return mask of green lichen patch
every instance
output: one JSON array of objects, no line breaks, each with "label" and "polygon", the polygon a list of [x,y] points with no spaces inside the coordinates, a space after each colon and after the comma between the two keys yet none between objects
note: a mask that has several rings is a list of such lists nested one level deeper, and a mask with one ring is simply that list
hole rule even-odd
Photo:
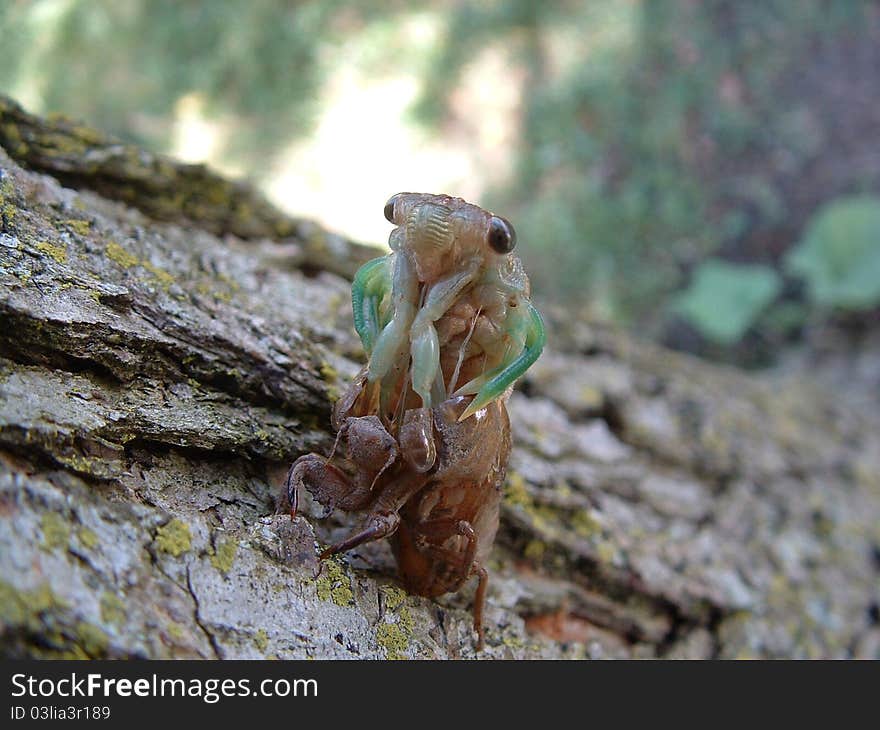
[{"label": "green lichen patch", "polygon": [[0,124],[0,132],[2,132],[3,141],[2,144],[13,156],[20,156],[25,154],[28,148],[21,136],[21,132],[15,123]]},{"label": "green lichen patch", "polygon": [[146,260],[140,262],[144,269],[151,273],[160,287],[167,292],[175,281],[173,276],[166,271]]},{"label": "green lichen patch", "polygon": [[384,597],[386,610],[394,611],[403,604],[408,594],[402,589],[396,586],[386,585],[382,585],[380,590]]},{"label": "green lichen patch", "polygon": [[11,199],[14,195],[15,190],[11,180],[7,178],[0,182],[0,222],[7,226],[13,225],[17,210],[16,204]]},{"label": "green lichen patch", "polygon": [[597,544],[596,549],[597,557],[602,563],[615,564],[620,560],[620,555],[618,549],[611,543],[607,541],[602,541]]},{"label": "green lichen patch", "polygon": [[526,558],[535,561],[540,561],[544,556],[548,547],[542,540],[532,539],[525,546],[523,553]]},{"label": "green lichen patch", "polygon": [[78,451],[70,451],[72,452],[62,454],[60,453],[55,455],[56,460],[70,469],[78,473],[103,478],[113,477],[118,476],[118,465],[114,462],[100,456],[87,456]]},{"label": "green lichen patch", "polygon": [[[409,608],[406,604],[407,594],[404,590],[397,586],[385,585],[380,587],[384,600],[385,609],[388,613],[385,622],[379,625],[377,629],[377,641],[386,651],[387,659],[405,659],[404,653],[408,646],[413,633],[415,623]],[[396,621],[387,620],[394,618],[396,612]]]},{"label": "green lichen patch", "polygon": [[210,561],[214,568],[225,575],[229,572],[234,562],[238,547],[237,541],[231,539],[220,541],[217,545],[213,553],[210,557]]},{"label": "green lichen patch", "polygon": [[91,550],[97,546],[100,541],[98,535],[90,529],[86,527],[82,527],[77,530],[77,536],[81,544],[86,548]]},{"label": "green lichen patch", "polygon": [[226,274],[222,273],[217,273],[217,279],[224,283],[231,290],[234,292],[238,292],[241,288],[238,282]]},{"label": "green lichen patch", "polygon": [[320,367],[320,372],[322,379],[329,383],[335,382],[338,378],[338,371],[325,361]]},{"label": "green lichen patch", "polygon": [[69,219],[64,221],[64,225],[79,235],[84,237],[90,235],[91,224],[88,220],[74,219]]},{"label": "green lichen patch", "polygon": [[350,580],[339,563],[334,560],[326,560],[323,564],[322,574],[315,582],[318,599],[326,601],[330,600],[337,605],[346,606],[353,604],[354,597]]},{"label": "green lichen patch", "polygon": [[502,639],[502,644],[510,648],[515,650],[522,649],[525,645],[524,639],[518,636],[503,636]]},{"label": "green lichen patch", "polygon": [[104,655],[109,645],[109,637],[101,628],[83,621],[79,621],[75,627],[75,635],[76,643],[85,653],[88,658],[95,658]]},{"label": "green lichen patch", "polygon": [[409,635],[401,625],[397,623],[382,623],[377,629],[376,635],[377,641],[386,651],[386,658],[390,660],[398,660],[406,658],[404,653],[409,645]]},{"label": "green lichen patch", "polygon": [[107,257],[119,265],[124,268],[130,268],[138,264],[139,260],[132,254],[115,241],[111,241],[107,244],[106,251]]},{"label": "green lichen patch", "polygon": [[253,642],[256,648],[262,653],[266,652],[269,642],[269,638],[267,632],[263,629],[259,629],[255,634],[253,638]]},{"label": "green lichen patch", "polygon": [[578,403],[582,408],[597,412],[602,406],[604,402],[604,395],[602,391],[594,387],[587,385],[582,385],[577,392]]},{"label": "green lichen patch", "polygon": [[533,506],[533,500],[527,489],[525,479],[517,472],[511,471],[508,475],[506,489],[504,498],[507,503],[518,506],[527,507]]},{"label": "green lichen patch", "polygon": [[518,507],[524,510],[536,529],[544,531],[551,529],[553,524],[559,522],[559,515],[549,506],[536,504],[534,499],[528,490],[525,479],[517,472],[510,472],[508,476],[504,498],[507,504]]},{"label": "green lichen patch", "polygon": [[28,630],[35,631],[39,629],[41,625],[40,614],[55,609],[62,609],[66,607],[65,603],[55,595],[48,583],[42,584],[32,591],[21,591],[0,579],[0,619],[6,625],[22,627]]},{"label": "green lichen patch", "polygon": [[185,523],[175,517],[165,525],[158,528],[154,542],[158,550],[169,554],[175,557],[179,557],[190,549],[192,545],[192,537],[189,527]]},{"label": "green lichen patch", "polygon": [[45,512],[41,519],[41,526],[43,534],[43,548],[50,552],[60,548],[66,548],[68,544],[71,530],[69,525],[62,516],[53,512]]},{"label": "green lichen patch", "polygon": [[[201,281],[197,283],[195,287],[197,292],[201,295],[207,297],[211,297],[219,301],[226,303],[232,302],[233,294],[240,290],[240,285],[228,276],[224,274],[217,274],[215,279],[208,281]],[[218,288],[218,281],[220,285]]]},{"label": "green lichen patch", "polygon": [[338,380],[338,372],[330,364],[325,362],[320,367],[320,373],[322,378],[327,384],[327,397],[332,402],[337,401],[342,394],[336,384]]},{"label": "green lichen patch", "polygon": [[587,510],[578,510],[572,515],[571,522],[572,527],[577,534],[585,538],[592,538],[602,533],[601,526],[593,516]]},{"label": "green lichen patch", "polygon": [[41,241],[34,244],[35,249],[48,256],[58,263],[64,265],[67,261],[67,251],[64,246],[56,245],[43,241]]},{"label": "green lichen patch", "polygon": [[398,623],[408,636],[412,635],[414,628],[414,621],[408,608],[405,606],[400,609],[398,613],[399,618]]},{"label": "green lichen patch", "polygon": [[68,604],[55,594],[47,582],[32,590],[23,591],[0,580],[0,624],[15,628],[19,638],[38,637],[38,642],[27,645],[30,655],[35,658],[60,659],[80,659],[99,658],[106,655],[109,639],[106,633],[99,627],[82,620],[75,620],[70,616]]},{"label": "green lichen patch", "polygon": [[117,594],[107,591],[102,593],[100,600],[100,609],[102,620],[105,623],[120,626],[125,622],[126,616],[126,608],[125,604]]}]

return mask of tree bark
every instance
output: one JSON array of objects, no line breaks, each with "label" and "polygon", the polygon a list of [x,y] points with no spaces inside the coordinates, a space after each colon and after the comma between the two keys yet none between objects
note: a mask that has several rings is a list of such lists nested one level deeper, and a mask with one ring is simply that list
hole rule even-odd
[{"label": "tree bark", "polygon": [[[338,513],[320,520],[321,508],[307,503],[296,521],[274,511],[287,466],[301,453],[330,448],[330,404],[358,368],[362,353],[352,326],[347,279],[371,250],[281,214],[249,189],[199,168],[156,157],[69,121],[39,119],[0,98],[0,564],[0,645],[6,655],[49,657],[455,658],[476,656],[469,609],[474,587],[435,601],[406,595],[397,585],[387,543],[369,545],[319,568],[316,549],[351,529],[358,517]],[[523,380],[509,404],[514,442],[487,606],[485,657],[880,657],[880,423],[876,414],[840,404],[814,383],[741,374],[637,342],[611,329],[549,313],[550,348]]]}]

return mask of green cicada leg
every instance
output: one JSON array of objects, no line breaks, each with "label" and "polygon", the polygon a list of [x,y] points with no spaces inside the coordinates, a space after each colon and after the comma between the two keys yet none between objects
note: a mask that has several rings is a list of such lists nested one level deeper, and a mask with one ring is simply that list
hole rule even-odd
[{"label": "green cicada leg", "polygon": [[378,308],[382,300],[391,290],[392,284],[389,257],[384,256],[372,260],[363,265],[356,273],[352,286],[352,305],[355,328],[369,357],[379,333],[384,325]]},{"label": "green cicada leg", "polygon": [[379,311],[383,326],[374,340],[369,355],[368,381],[372,384],[381,383],[384,389],[392,388],[407,366],[401,366],[409,340],[410,329],[418,308],[419,292],[419,283],[413,264],[407,256],[396,253],[389,256],[390,298],[385,311]]},{"label": "green cicada leg", "polygon": [[444,390],[440,370],[440,346],[437,332],[434,323],[446,313],[466,287],[473,282],[477,272],[476,260],[466,268],[433,285],[412,324],[410,335],[412,364],[411,373],[413,390],[421,397],[423,407],[431,408],[434,392],[440,393]]},{"label": "green cicada leg", "polygon": [[454,395],[467,395],[476,393],[475,397],[458,419],[462,421],[486,406],[499,396],[537,360],[546,342],[546,334],[542,317],[530,302],[525,302],[526,316],[513,326],[525,326],[524,347],[516,356],[489,372],[469,382],[457,390]]}]

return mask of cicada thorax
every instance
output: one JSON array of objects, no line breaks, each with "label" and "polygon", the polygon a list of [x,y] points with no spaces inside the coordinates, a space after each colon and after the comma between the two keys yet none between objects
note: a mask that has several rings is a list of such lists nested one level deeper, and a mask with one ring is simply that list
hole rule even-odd
[{"label": "cicada thorax", "polygon": [[504,357],[509,345],[505,327],[505,322],[510,305],[516,306],[516,299],[491,286],[481,285],[468,290],[459,300],[437,323],[438,338],[440,343],[440,365],[445,378],[448,392],[453,393],[457,387],[498,366]]},{"label": "cicada thorax", "polygon": [[[433,392],[433,403],[442,403],[456,387],[478,375],[485,370],[496,366],[503,355],[503,325],[507,304],[499,293],[484,286],[474,286],[463,292],[459,300],[435,323],[440,347],[438,352],[439,370]],[[390,431],[397,434],[405,411],[422,407],[421,399],[412,387],[412,363],[408,343],[404,341],[384,376],[375,382],[367,382],[365,370],[356,380],[351,395],[344,399],[344,416],[377,415]],[[415,312],[421,308],[431,284],[419,283]],[[340,424],[345,417],[336,419]]]}]

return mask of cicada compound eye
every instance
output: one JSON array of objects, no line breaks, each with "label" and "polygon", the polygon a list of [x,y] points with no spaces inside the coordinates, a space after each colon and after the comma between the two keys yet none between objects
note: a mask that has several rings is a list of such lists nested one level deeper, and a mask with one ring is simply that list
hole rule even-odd
[{"label": "cicada compound eye", "polygon": [[510,253],[515,248],[516,242],[516,234],[512,224],[505,219],[498,216],[493,216],[490,221],[488,235],[488,244],[496,253],[503,254]]},{"label": "cicada compound eye", "polygon": [[384,215],[387,220],[392,223],[395,223],[394,216],[395,204],[400,194],[396,194],[389,199],[386,203],[384,209]]}]

